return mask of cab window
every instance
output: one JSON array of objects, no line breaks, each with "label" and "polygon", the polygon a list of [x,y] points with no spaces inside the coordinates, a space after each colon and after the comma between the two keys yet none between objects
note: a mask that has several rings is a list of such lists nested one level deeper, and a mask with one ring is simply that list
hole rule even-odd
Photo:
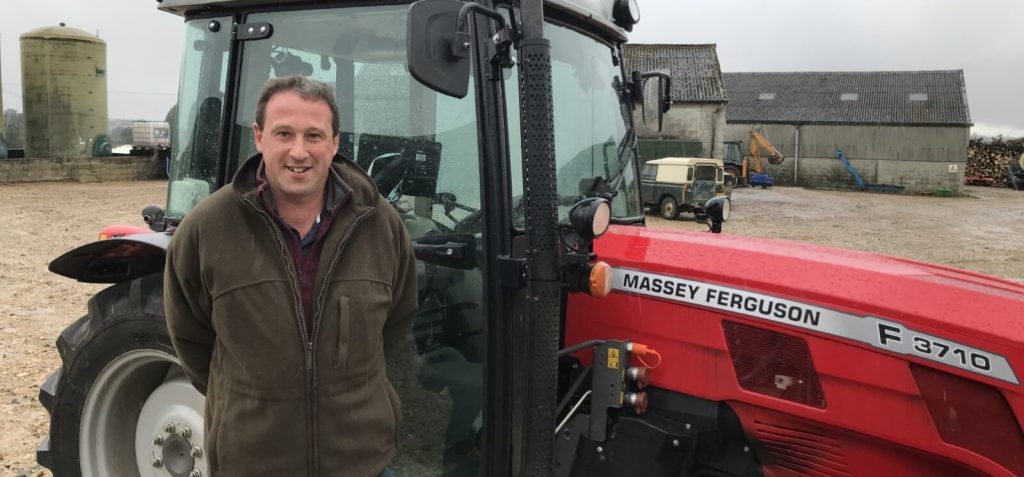
[{"label": "cab window", "polygon": [[657,165],[645,165],[642,174],[642,180],[647,180],[651,181],[656,180],[658,167]]}]

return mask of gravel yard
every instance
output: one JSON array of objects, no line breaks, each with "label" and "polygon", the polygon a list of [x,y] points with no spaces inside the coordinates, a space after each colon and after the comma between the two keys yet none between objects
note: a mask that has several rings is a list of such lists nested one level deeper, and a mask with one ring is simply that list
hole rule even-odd
[{"label": "gravel yard", "polygon": [[[966,196],[950,198],[794,188],[753,189],[745,188],[733,190],[732,216],[723,226],[723,233],[792,240],[866,251],[967,269],[1024,283],[1024,192],[984,187],[966,187]],[[668,221],[648,214],[648,225],[652,227],[706,230],[706,226],[692,222],[692,215],[685,214],[675,221]]]},{"label": "gravel yard", "polygon": [[[101,226],[114,223],[142,225],[140,211],[145,204],[164,204],[166,183],[153,181],[92,184],[66,183],[37,183],[0,186],[0,291],[0,475],[50,475],[35,463],[34,448],[47,431],[48,416],[37,401],[38,386],[59,364],[54,342],[61,330],[84,313],[87,299],[103,286],[77,283],[47,272],[48,262],[71,248],[95,239]],[[858,249],[959,267],[1024,282],[1024,192],[967,187],[968,197],[941,198],[782,188],[772,189],[739,189],[733,192],[733,213],[724,233],[787,239]],[[671,222],[649,215],[650,227],[704,229],[686,216]]]}]

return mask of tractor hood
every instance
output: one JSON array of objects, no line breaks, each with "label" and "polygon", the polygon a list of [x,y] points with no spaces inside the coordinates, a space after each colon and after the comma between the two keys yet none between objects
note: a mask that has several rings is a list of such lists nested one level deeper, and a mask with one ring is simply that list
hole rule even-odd
[{"label": "tractor hood", "polygon": [[[591,340],[628,340],[659,352],[656,365],[633,356],[628,366],[646,366],[651,387],[724,404],[737,413],[746,433],[765,447],[768,461],[810,463],[808,468],[877,469],[879,455],[890,453],[930,463],[950,475],[1022,475],[1024,471],[1024,319],[1024,285],[996,278],[908,260],[792,242],[693,232],[678,232],[616,226],[595,242],[597,256],[612,267],[613,292],[601,300],[582,294],[569,295],[564,339],[567,346]],[[826,454],[804,454],[811,442],[828,442]],[[590,358],[577,355],[585,366]]]},{"label": "tractor hood", "polygon": [[[1024,284],[961,270],[886,256],[792,242],[726,235],[617,226],[594,243],[598,257],[614,268],[614,293],[604,300],[573,296],[585,309],[614,303],[620,314],[600,313],[610,327],[636,330],[636,335],[663,335],[672,339],[686,339],[676,333],[695,323],[682,311],[671,317],[652,315],[669,304],[714,312],[722,318],[815,336],[894,355],[968,377],[1018,387],[1024,373]],[[570,336],[576,310],[570,305]]]},{"label": "tractor hood", "polygon": [[596,252],[600,258],[615,266],[698,279],[797,299],[863,316],[880,316],[948,331],[1020,346],[1024,343],[1024,284],[959,269],[875,254],[787,241],[681,231],[665,231],[647,228],[613,227],[607,235],[595,242]]}]

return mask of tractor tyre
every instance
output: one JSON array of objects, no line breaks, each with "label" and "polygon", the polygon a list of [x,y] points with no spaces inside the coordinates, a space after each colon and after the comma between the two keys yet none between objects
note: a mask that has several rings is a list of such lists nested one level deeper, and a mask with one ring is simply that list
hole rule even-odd
[{"label": "tractor tyre", "polygon": [[49,433],[37,448],[37,461],[52,471],[55,477],[147,476],[178,477],[209,475],[203,445],[203,414],[205,399],[191,384],[183,372],[170,342],[164,316],[162,293],[162,276],[158,273],[111,286],[90,299],[88,313],[63,331],[56,343],[63,365],[40,386],[39,399],[50,415]]},{"label": "tractor tyre", "polygon": [[741,169],[735,166],[725,165],[724,168],[724,183],[727,188],[733,188],[741,186]]},{"label": "tractor tyre", "polygon": [[669,196],[665,196],[660,203],[660,214],[662,218],[669,220],[676,220],[680,212],[678,205],[673,197]]}]

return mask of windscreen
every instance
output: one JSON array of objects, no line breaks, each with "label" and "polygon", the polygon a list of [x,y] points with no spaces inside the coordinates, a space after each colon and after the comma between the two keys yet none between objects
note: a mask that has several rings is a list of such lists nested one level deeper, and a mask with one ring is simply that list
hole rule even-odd
[{"label": "windscreen", "polygon": [[172,155],[168,171],[170,180],[165,214],[168,219],[179,219],[201,200],[210,194],[216,188],[220,161],[224,118],[224,103],[226,86],[228,53],[231,37],[231,17],[192,20],[186,23],[185,43],[179,88],[176,123],[172,132]]},{"label": "windscreen", "polygon": [[[551,41],[553,103],[558,194],[560,198],[559,217],[565,219],[572,204],[581,198],[606,193],[614,194],[612,205],[613,220],[641,219],[639,190],[629,129],[631,105],[623,87],[623,72],[616,59],[616,52],[611,45],[568,27],[548,22],[545,26],[545,36]],[[522,193],[522,155],[520,127],[518,71],[514,68],[506,71],[507,106],[512,173],[513,204]],[[523,214],[513,214],[517,227],[523,227]]]},{"label": "windscreen", "polygon": [[716,181],[718,168],[714,166],[708,165],[700,165],[695,168],[696,170],[694,176],[694,181]]}]

